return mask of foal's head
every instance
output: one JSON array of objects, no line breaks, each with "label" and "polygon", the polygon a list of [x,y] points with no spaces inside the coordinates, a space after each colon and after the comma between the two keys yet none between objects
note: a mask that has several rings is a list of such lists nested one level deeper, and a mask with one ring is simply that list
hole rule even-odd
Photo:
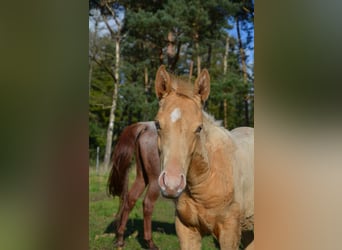
[{"label": "foal's head", "polygon": [[158,144],[160,152],[161,164],[161,173],[159,177],[158,183],[164,196],[172,198],[178,197],[184,189],[186,185],[186,178],[190,162],[195,149],[195,145],[199,139],[203,124],[202,106],[208,97],[210,90],[210,78],[207,70],[203,70],[196,80],[194,85],[175,77],[167,72],[163,65],[157,70],[155,85],[156,94],[160,101],[160,106],[156,118],[156,127],[158,131]]}]

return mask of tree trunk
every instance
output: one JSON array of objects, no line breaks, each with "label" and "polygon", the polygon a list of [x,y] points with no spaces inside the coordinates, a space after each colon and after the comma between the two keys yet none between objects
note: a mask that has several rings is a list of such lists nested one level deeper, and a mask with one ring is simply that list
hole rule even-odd
[{"label": "tree trunk", "polygon": [[197,76],[199,76],[201,72],[201,59],[199,49],[199,43],[197,42],[196,41],[195,45],[197,53]]},{"label": "tree trunk", "polygon": [[111,107],[108,127],[107,131],[106,146],[104,159],[103,166],[104,164],[104,169],[107,173],[109,165],[111,154],[114,125],[115,117],[115,113],[117,102],[118,90],[120,82],[119,77],[120,50],[120,45],[121,29],[122,27],[116,14],[114,10],[109,6],[109,2],[105,1],[104,0],[103,4],[110,12],[115,22],[117,27],[117,31],[111,28],[105,15],[103,15],[103,20],[111,35],[111,37],[115,44],[115,62],[114,69],[111,75],[112,75],[114,84],[113,98]]},{"label": "tree trunk", "polygon": [[191,83],[192,76],[193,70],[193,62],[191,59],[190,63],[189,76],[189,83]]},{"label": "tree trunk", "polygon": [[236,23],[238,39],[239,48],[240,56],[241,60],[242,68],[244,83],[247,84],[247,72],[246,59],[245,52],[243,48],[241,37],[240,33],[239,20],[240,19],[236,18]]},{"label": "tree trunk", "polygon": [[[147,96],[149,88],[148,79],[148,70],[147,66],[145,66],[144,71],[144,81],[145,93]],[[146,101],[147,103],[147,98]]]},{"label": "tree trunk", "polygon": [[207,69],[210,69],[211,65],[211,58],[212,52],[212,48],[211,44],[206,45],[208,46],[208,53],[207,51],[208,55],[206,65]]},{"label": "tree trunk", "polygon": [[[240,32],[239,21],[238,17],[236,17],[236,21],[238,40],[239,48],[241,60],[243,76],[243,80],[245,85],[247,90],[247,72],[246,59],[245,52],[243,48],[242,43]],[[244,104],[245,114],[245,126],[249,126],[249,112],[248,97],[248,93],[246,93],[243,100]]]},{"label": "tree trunk", "polygon": [[163,65],[163,61],[164,57],[163,54],[163,50],[161,47],[159,50],[159,64],[162,65]]},{"label": "tree trunk", "polygon": [[120,52],[120,38],[118,34],[115,40],[116,51],[116,55],[114,75],[114,87],[112,104],[110,112],[109,123],[107,131],[106,146],[104,160],[104,169],[107,173],[109,167],[111,154],[112,146],[112,142],[114,126],[115,116],[115,112],[117,104],[117,100],[119,84],[119,74]]},{"label": "tree trunk", "polygon": [[179,41],[176,48],[176,38],[173,32],[171,30],[168,34],[167,56],[168,66],[171,72],[174,72],[178,61],[181,47],[181,43]]},{"label": "tree trunk", "polygon": [[109,167],[110,159],[111,155],[112,143],[113,134],[115,117],[115,113],[117,101],[118,84],[114,84],[114,87],[112,105],[110,111],[109,123],[107,131],[106,144],[106,146],[104,160],[103,166],[105,171],[107,172]]},{"label": "tree trunk", "polygon": [[223,74],[226,75],[228,66],[228,62],[229,48],[229,36],[227,33],[226,41],[225,52],[223,60]]},{"label": "tree trunk", "polygon": [[[94,26],[94,34],[92,38],[92,46],[90,46],[90,50],[91,50],[90,54],[94,55],[95,54],[94,51],[91,51],[95,48],[96,48],[96,44],[98,31],[98,22],[99,22],[98,18],[95,18],[94,21],[95,21]],[[88,95],[90,96],[91,85],[93,69],[93,62],[90,55],[89,60],[89,73],[88,77],[89,85],[89,93]],[[93,49],[91,49],[92,47]]]},{"label": "tree trunk", "polygon": [[89,57],[89,69],[88,82],[89,80],[88,85],[89,85],[88,88],[89,88],[88,91],[88,95],[90,96],[91,85],[92,77],[93,67],[91,59]]},{"label": "tree trunk", "polygon": [[[226,75],[227,73],[228,64],[229,48],[229,36],[227,33],[226,41],[225,52],[223,60],[223,66],[224,66],[223,70],[223,74]],[[224,110],[224,126],[227,130],[228,126],[228,104],[227,99],[224,99],[224,104],[223,102]]]},{"label": "tree trunk", "polygon": [[167,52],[167,56],[168,66],[171,70],[171,68],[175,59],[176,52],[175,47],[175,37],[173,33],[173,32],[170,31],[168,34],[168,39]]},{"label": "tree trunk", "polygon": [[116,85],[119,85],[120,81],[119,80],[119,73],[120,57],[120,35],[118,34],[115,40],[116,51],[116,55],[114,56],[116,56],[115,67],[115,73]]},{"label": "tree trunk", "polygon": [[228,110],[228,104],[227,99],[224,99],[224,105],[223,103],[224,109],[224,128],[226,128],[227,130],[228,126],[228,114],[227,116]]},{"label": "tree trunk", "polygon": [[245,112],[245,126],[249,126],[250,125],[249,118],[249,109],[248,96],[246,95],[245,99],[244,97]]}]

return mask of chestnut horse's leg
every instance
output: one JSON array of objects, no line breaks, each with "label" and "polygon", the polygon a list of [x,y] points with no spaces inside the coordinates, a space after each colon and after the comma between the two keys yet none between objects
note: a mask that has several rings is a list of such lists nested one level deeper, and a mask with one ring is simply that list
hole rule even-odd
[{"label": "chestnut horse's leg", "polygon": [[158,198],[160,193],[158,184],[156,180],[156,179],[153,181],[151,181],[146,193],[143,204],[144,224],[144,240],[145,240],[147,244],[149,249],[154,250],[155,250],[159,249],[154,243],[152,239],[152,212],[153,214],[154,205]]},{"label": "chestnut horse's leg", "polygon": [[179,239],[180,245],[180,249],[183,250],[200,250],[201,248],[201,242],[202,238],[200,233],[194,228],[189,228],[184,225],[176,215],[176,218],[175,223],[177,235]]},{"label": "chestnut horse's leg", "polygon": [[144,190],[146,185],[143,177],[141,171],[137,171],[137,176],[134,183],[133,183],[132,187],[128,193],[124,203],[123,206],[123,210],[117,230],[116,235],[117,239],[114,246],[121,247],[124,245],[124,233],[125,229],[129,216],[129,214],[133,208],[138,198],[140,197]]}]

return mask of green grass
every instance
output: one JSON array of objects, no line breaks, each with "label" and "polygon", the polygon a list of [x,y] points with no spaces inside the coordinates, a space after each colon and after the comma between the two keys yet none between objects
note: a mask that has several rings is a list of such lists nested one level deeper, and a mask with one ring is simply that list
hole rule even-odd
[{"label": "green grass", "polygon": [[[110,250],[115,249],[113,245],[115,238],[114,234],[113,221],[118,208],[119,202],[118,197],[114,198],[106,196],[106,185],[108,174],[99,173],[98,176],[95,171],[91,169],[89,173],[89,249],[94,250]],[[165,250],[175,250],[179,249],[179,243],[174,229],[175,212],[174,205],[172,201],[160,197],[156,203],[152,218],[153,240],[160,249]],[[126,227],[125,238],[125,249],[130,250],[139,250],[144,249],[143,238],[143,223],[142,204],[143,194],[137,202],[131,213]],[[213,249],[218,249],[215,245],[214,239],[210,236],[206,236],[202,241],[202,249],[206,250]],[[130,171],[130,183],[134,182],[135,174],[134,166]]]}]

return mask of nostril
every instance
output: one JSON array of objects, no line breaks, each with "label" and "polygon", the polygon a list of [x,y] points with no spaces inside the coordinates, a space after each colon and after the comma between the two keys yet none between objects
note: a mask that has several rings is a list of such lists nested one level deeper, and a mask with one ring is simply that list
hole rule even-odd
[{"label": "nostril", "polygon": [[166,177],[167,179],[166,172],[164,172],[162,176],[163,185],[166,186],[167,186]]},{"label": "nostril", "polygon": [[186,184],[186,180],[184,174],[182,174],[180,175],[181,179],[179,187],[179,190],[183,190],[185,188]]},{"label": "nostril", "polygon": [[164,170],[160,175],[158,179],[158,183],[160,187],[162,190],[166,190],[166,186],[165,179],[166,172]]}]

